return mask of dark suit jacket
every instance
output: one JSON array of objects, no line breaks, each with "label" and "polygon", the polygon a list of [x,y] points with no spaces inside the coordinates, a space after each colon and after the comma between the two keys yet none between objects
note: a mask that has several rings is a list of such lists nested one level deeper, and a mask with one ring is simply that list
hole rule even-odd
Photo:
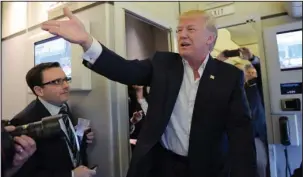
[{"label": "dark suit jacket", "polygon": [[262,97],[261,97],[257,83],[258,83],[257,79],[250,84],[245,84],[245,88],[246,94],[248,100],[252,115],[253,121],[254,131],[255,137],[259,137],[266,147],[267,143],[267,132],[266,125],[265,112],[264,107],[262,103]]},{"label": "dark suit jacket", "polygon": [[[249,108],[245,94],[244,87],[244,77],[243,72],[233,66],[214,59],[210,57],[205,69],[198,88],[192,120],[189,142],[189,150],[188,155],[190,167],[190,177],[216,177],[220,174],[222,139],[223,133],[227,132],[229,140],[230,151],[231,177],[255,177],[256,171],[256,161],[254,141]],[[153,166],[153,160],[156,161],[157,153],[153,147],[160,141],[161,136],[164,132],[170,118],[182,83],[184,70],[182,60],[180,55],[176,53],[166,52],[157,52],[151,59],[141,60],[126,60],[108,49],[103,45],[103,51],[99,57],[93,65],[83,60],[83,64],[94,71],[112,80],[128,85],[143,85],[150,86],[149,101],[149,105],[145,121],[140,133],[127,176],[130,177],[142,177],[146,176]]]},{"label": "dark suit jacket", "polygon": [[[37,150],[14,176],[15,177],[71,177],[71,170],[74,169],[72,164],[67,145],[63,139],[59,137],[53,137],[51,138],[47,138],[36,141]],[[37,99],[33,101],[22,111],[11,120],[11,124],[16,126],[38,121],[39,121],[43,118],[51,115],[41,102]],[[74,123],[71,113],[70,118],[74,125],[75,121]]]},{"label": "dark suit jacket", "polygon": [[[264,144],[267,150],[267,143],[268,145],[267,136],[267,132],[265,114],[264,106],[262,104],[261,98],[257,84],[257,79],[251,80],[250,84],[245,84],[245,90],[252,116],[252,121],[253,127],[254,137],[258,137]],[[226,135],[224,137],[223,149],[226,154],[228,153],[228,139]]]},{"label": "dark suit jacket", "polygon": [[250,63],[251,61],[252,63],[255,68],[257,72],[258,77],[257,77],[256,81],[257,85],[261,98],[262,105],[264,106],[264,96],[263,91],[262,80],[262,76],[260,62],[260,58],[256,57],[258,56],[253,56],[250,60],[249,58]]}]

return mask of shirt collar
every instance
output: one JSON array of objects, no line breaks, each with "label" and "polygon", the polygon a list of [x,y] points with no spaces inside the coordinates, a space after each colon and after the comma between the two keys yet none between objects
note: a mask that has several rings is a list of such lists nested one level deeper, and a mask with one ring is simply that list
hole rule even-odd
[{"label": "shirt collar", "polygon": [[59,112],[61,108],[61,107],[54,105],[46,101],[39,97],[38,98],[40,101],[42,103],[52,116],[55,115],[57,115]]},{"label": "shirt collar", "polygon": [[[200,66],[198,70],[200,76],[202,76],[202,73],[205,68],[206,65],[209,59],[209,53],[205,58],[203,62]],[[184,65],[188,65],[189,67],[189,65],[188,61],[183,58],[182,59]]]}]

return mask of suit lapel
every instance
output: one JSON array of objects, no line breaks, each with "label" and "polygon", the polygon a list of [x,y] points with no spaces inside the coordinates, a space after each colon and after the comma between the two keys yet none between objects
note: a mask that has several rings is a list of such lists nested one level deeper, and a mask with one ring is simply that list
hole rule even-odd
[{"label": "suit lapel", "polygon": [[208,104],[208,101],[212,95],[212,91],[215,87],[216,71],[217,73],[216,63],[212,57],[210,55],[210,57],[207,63],[201,79],[199,85],[196,96],[195,104],[193,112],[192,119],[190,134],[189,153],[191,148],[192,150],[192,142],[197,142],[192,140],[200,136],[195,132],[198,131],[199,133],[198,129],[201,129],[201,124],[205,121],[202,119],[206,118],[202,115],[208,110],[205,110],[205,105]]},{"label": "suit lapel", "polygon": [[43,119],[42,118],[49,116],[51,116],[50,112],[46,109],[46,108],[41,102],[37,97],[36,102],[36,106],[35,110],[37,110],[37,118],[40,119],[35,121],[39,121]]},{"label": "suit lapel", "polygon": [[215,84],[216,75],[217,68],[216,70],[216,64],[213,58],[210,56],[208,61],[207,63],[201,79],[200,80],[199,86],[197,91],[195,103],[195,109],[198,105],[199,106],[206,103],[207,98],[211,96],[211,92],[214,87],[213,86],[214,82]]},{"label": "suit lapel", "polygon": [[[175,104],[182,84],[184,72],[184,68],[183,66],[182,59],[179,55],[177,59],[171,66],[167,72],[167,91],[166,89],[167,97],[165,110],[165,120],[168,122],[172,112]],[[213,85],[215,82],[216,73],[217,69],[216,68],[216,64],[213,58],[210,56],[204,71],[201,79],[199,85],[197,92],[193,114],[193,119],[198,116],[194,116],[197,109],[201,109],[202,105],[206,103],[208,99],[211,95],[211,90],[214,88]]]}]

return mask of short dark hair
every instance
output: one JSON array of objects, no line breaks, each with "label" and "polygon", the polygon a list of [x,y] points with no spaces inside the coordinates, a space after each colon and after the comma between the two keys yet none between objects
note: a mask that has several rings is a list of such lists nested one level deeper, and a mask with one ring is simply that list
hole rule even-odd
[{"label": "short dark hair", "polygon": [[37,86],[42,86],[43,84],[43,71],[44,71],[51,68],[56,68],[61,67],[59,63],[57,62],[44,62],[46,63],[42,63],[35,66],[28,71],[26,75],[26,81],[28,86],[36,96],[38,96],[37,95],[34,90],[34,87]]}]

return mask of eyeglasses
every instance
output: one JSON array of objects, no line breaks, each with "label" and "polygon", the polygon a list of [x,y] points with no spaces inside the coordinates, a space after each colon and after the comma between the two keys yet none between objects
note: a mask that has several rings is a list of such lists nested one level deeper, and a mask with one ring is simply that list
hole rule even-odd
[{"label": "eyeglasses", "polygon": [[47,85],[63,85],[64,82],[70,83],[71,82],[71,78],[69,77],[64,77],[66,78],[61,78],[50,81],[42,84],[42,86]]}]

